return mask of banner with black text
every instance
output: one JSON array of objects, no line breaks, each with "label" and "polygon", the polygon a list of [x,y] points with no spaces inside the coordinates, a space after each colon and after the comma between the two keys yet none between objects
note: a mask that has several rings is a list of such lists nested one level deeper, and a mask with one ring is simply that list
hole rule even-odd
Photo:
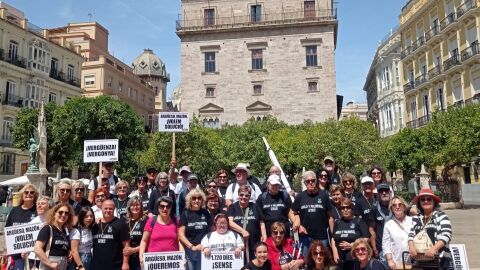
[{"label": "banner with black text", "polygon": [[189,118],[188,113],[184,112],[160,112],[159,115],[159,131],[162,132],[188,132],[189,130]]},{"label": "banner with black text", "polygon": [[240,270],[244,265],[243,260],[243,256],[236,257],[233,251],[229,251],[225,252],[212,252],[211,255],[207,257],[203,252],[201,262],[202,269],[217,270]]},{"label": "banner with black text", "polygon": [[6,241],[7,254],[16,254],[21,253],[30,252],[34,250],[34,246],[37,239],[38,234],[40,230],[44,225],[40,223],[36,223],[34,224],[29,224],[7,227],[4,228],[5,241]]},{"label": "banner with black text", "polygon": [[185,262],[186,264],[185,256],[185,252],[181,251],[176,252],[163,252],[145,253],[143,258],[144,264],[143,270],[159,270],[174,269],[185,270]]},{"label": "banner with black text", "polygon": [[84,140],[84,163],[109,162],[113,162],[118,161],[119,145],[119,139],[107,139],[103,140]]}]

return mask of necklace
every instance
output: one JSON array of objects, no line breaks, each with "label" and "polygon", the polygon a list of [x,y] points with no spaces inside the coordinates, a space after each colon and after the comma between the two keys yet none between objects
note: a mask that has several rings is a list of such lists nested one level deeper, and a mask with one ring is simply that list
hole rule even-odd
[{"label": "necklace", "polygon": [[369,206],[371,209],[372,207],[372,205],[374,202],[373,203],[374,199],[373,200],[371,204],[370,201],[365,195],[364,195],[362,196],[366,199],[365,200]]},{"label": "necklace", "polygon": [[[100,228],[103,236],[105,231],[109,226],[109,223],[103,223],[101,220],[100,222]],[[103,225],[104,224],[107,226],[103,227]]]},{"label": "necklace", "polygon": [[[140,218],[136,219],[138,220],[132,220],[128,223],[129,227],[130,234],[131,236],[134,229],[135,229],[140,221]],[[135,222],[133,226],[132,228],[131,225],[132,221],[136,221]]]}]

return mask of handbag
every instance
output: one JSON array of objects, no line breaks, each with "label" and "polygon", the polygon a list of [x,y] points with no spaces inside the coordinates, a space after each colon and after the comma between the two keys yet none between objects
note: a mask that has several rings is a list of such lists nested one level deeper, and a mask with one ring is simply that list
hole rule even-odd
[{"label": "handbag", "polygon": [[[51,247],[53,233],[52,228],[49,224],[50,234],[49,241],[47,245],[47,247],[45,252],[47,259],[49,256],[49,255]],[[50,268],[46,266],[41,262],[40,263],[37,269],[35,262],[34,265],[31,269],[32,270],[49,270]]]},{"label": "handbag", "polygon": [[[413,239],[413,242],[414,246],[418,253],[423,254],[428,250],[433,247],[433,244],[425,228],[425,227],[429,222],[431,218],[431,216],[424,224],[420,231],[417,233]],[[421,256],[417,256],[416,260],[419,261],[423,258],[427,259],[426,258],[428,257]],[[428,258],[428,260],[433,260],[430,258]]]}]

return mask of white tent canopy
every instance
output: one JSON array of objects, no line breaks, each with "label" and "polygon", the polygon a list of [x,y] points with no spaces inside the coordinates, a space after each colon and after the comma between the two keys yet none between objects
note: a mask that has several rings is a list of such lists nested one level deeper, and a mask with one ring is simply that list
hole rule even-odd
[{"label": "white tent canopy", "polygon": [[16,178],[15,178],[1,182],[0,183],[1,186],[7,186],[20,185],[24,185],[31,182],[29,180],[27,177],[28,176],[21,176]]}]

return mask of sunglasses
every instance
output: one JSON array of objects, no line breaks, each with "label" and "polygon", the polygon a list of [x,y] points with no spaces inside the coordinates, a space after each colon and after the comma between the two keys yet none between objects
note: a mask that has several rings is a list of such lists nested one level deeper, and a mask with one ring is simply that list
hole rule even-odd
[{"label": "sunglasses", "polygon": [[349,206],[343,206],[339,208],[342,210],[351,210],[351,207]]},{"label": "sunglasses", "polygon": [[400,203],[396,203],[398,204],[392,204],[393,209],[394,208],[397,208],[404,207],[404,204]]},{"label": "sunglasses", "polygon": [[318,252],[314,251],[312,255],[315,256],[323,256],[321,257],[325,256],[325,252],[321,251],[323,252]]},{"label": "sunglasses", "polygon": [[217,186],[215,185],[208,185],[208,188],[217,188]]},{"label": "sunglasses", "polygon": [[220,176],[222,175],[218,176],[218,178],[227,178],[227,176]]},{"label": "sunglasses", "polygon": [[35,191],[24,191],[23,194],[26,195],[35,195]]},{"label": "sunglasses", "polygon": [[326,174],[320,174],[319,178],[326,178],[329,176]]},{"label": "sunglasses", "polygon": [[200,196],[195,196],[191,198],[192,200],[193,201],[197,201],[195,200],[201,201],[203,198]]},{"label": "sunglasses", "polygon": [[71,191],[71,189],[60,189],[60,192],[65,193],[70,193]]},{"label": "sunglasses", "polygon": [[77,188],[76,187],[75,192],[80,193],[78,192],[82,192],[85,190],[82,188]]},{"label": "sunglasses", "polygon": [[387,189],[383,189],[378,191],[380,193],[388,193],[391,191]]},{"label": "sunglasses", "polygon": [[70,212],[68,211],[58,211],[57,213],[61,216],[69,216],[70,214]]},{"label": "sunglasses", "polygon": [[313,179],[308,179],[304,181],[305,183],[306,184],[310,184],[315,183],[315,180]]},{"label": "sunglasses", "polygon": [[125,186],[121,186],[117,188],[120,190],[127,190],[127,187]]},{"label": "sunglasses", "polygon": [[284,235],[284,231],[272,231],[272,235]]},{"label": "sunglasses", "polygon": [[102,194],[94,196],[97,198],[103,198],[106,196]]},{"label": "sunglasses", "polygon": [[380,175],[383,173],[379,172],[373,172],[370,174],[375,175]]},{"label": "sunglasses", "polygon": [[247,198],[251,196],[251,194],[247,193],[242,193],[237,196],[242,197],[243,197]]},{"label": "sunglasses", "polygon": [[326,164],[333,164],[334,162],[330,160],[327,160],[323,163]]},{"label": "sunglasses", "polygon": [[356,254],[357,253],[363,253],[367,252],[367,248],[365,247],[359,247],[354,250]]},{"label": "sunglasses", "polygon": [[159,207],[159,209],[163,209],[161,210],[166,209],[170,209],[171,207],[171,206],[167,204],[168,205],[160,204]]},{"label": "sunglasses", "polygon": [[346,183],[344,184],[353,183],[355,182],[352,180],[346,180],[342,182]]},{"label": "sunglasses", "polygon": [[433,199],[430,197],[423,197],[419,199],[421,200],[419,201],[426,202],[431,202]]}]

